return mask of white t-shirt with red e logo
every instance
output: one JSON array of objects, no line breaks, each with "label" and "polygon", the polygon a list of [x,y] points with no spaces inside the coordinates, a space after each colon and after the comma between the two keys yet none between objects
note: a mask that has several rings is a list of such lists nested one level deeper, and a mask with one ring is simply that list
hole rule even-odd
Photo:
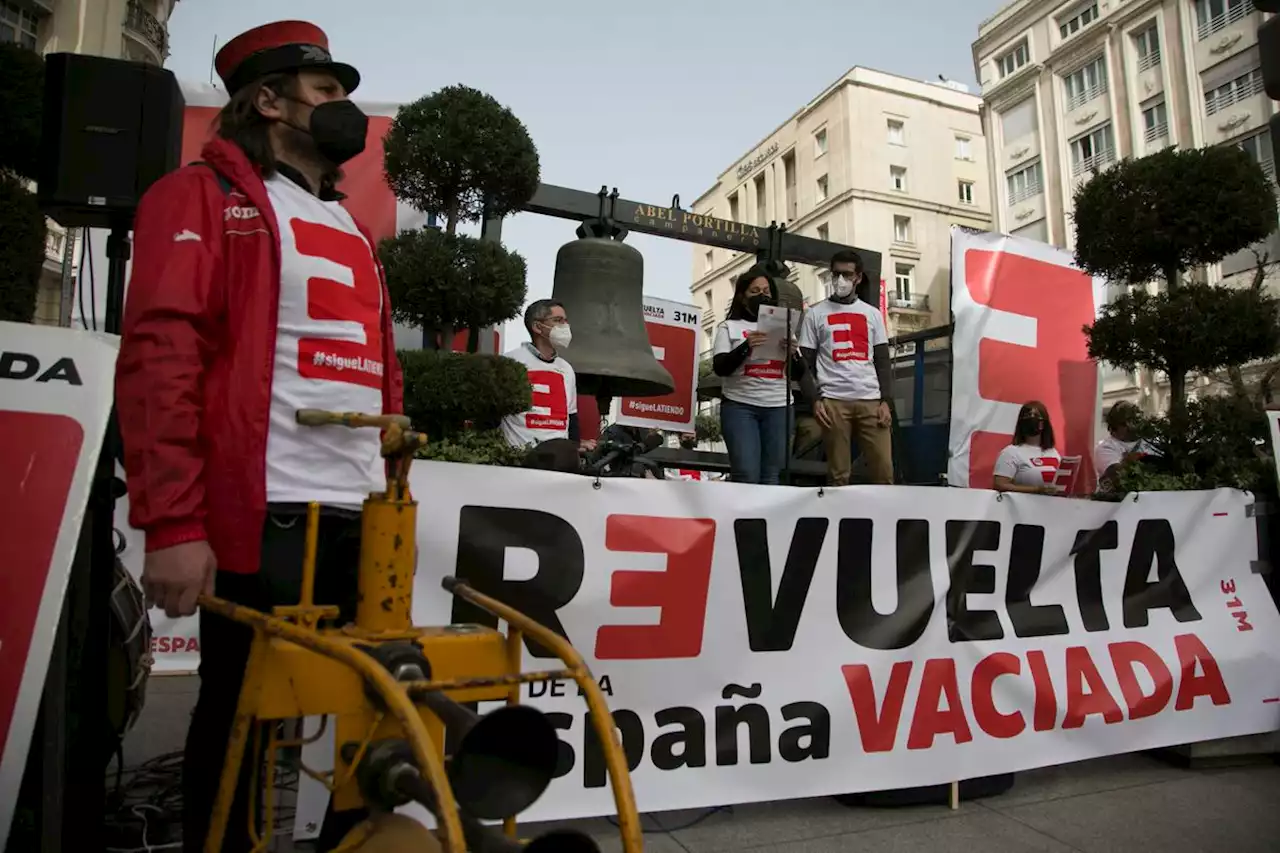
[{"label": "white t-shirt with red e logo", "polygon": [[1055,448],[1044,449],[1036,445],[1025,444],[1015,445],[1010,444],[1001,451],[993,468],[993,475],[1009,478],[1015,485],[1032,486],[1053,485],[1061,463],[1061,456]]},{"label": "white t-shirt with red e logo", "polygon": [[809,308],[802,322],[798,341],[801,348],[817,350],[817,379],[821,396],[825,399],[852,401],[881,399],[881,391],[872,358],[874,347],[889,342],[881,313],[860,299],[846,305],[827,299]]},{"label": "white t-shirt with red e logo", "polygon": [[572,367],[566,360],[558,355],[551,361],[544,360],[531,344],[526,343],[504,355],[526,366],[531,385],[532,406],[529,411],[504,418],[501,425],[502,433],[513,447],[532,446],[551,439],[567,438],[569,416],[578,413],[576,377]]},{"label": "white t-shirt with red e logo", "polygon": [[266,189],[278,223],[280,238],[280,293],[266,458],[266,501],[294,503],[318,501],[326,505],[359,509],[369,492],[385,490],[385,467],[380,455],[379,431],[372,428],[353,429],[341,426],[300,426],[295,419],[297,409],[316,408],[331,411],[382,414],[383,358],[382,324],[383,292],[373,249],[344,207],[337,201],[323,201],[289,179],[277,174],[266,181]]},{"label": "white t-shirt with red e logo", "polygon": [[[779,346],[777,352],[765,354],[758,348],[749,353],[745,362],[732,374],[722,378],[722,394],[724,398],[742,404],[769,408],[782,407],[787,404],[783,354]],[[742,344],[750,333],[755,331],[758,325],[754,322],[739,320],[725,320],[717,328],[713,344],[713,356],[729,352]]]}]

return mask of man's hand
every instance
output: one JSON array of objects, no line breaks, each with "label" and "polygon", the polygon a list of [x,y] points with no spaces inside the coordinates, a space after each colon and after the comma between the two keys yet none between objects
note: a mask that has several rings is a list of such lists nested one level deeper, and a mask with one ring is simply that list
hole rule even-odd
[{"label": "man's hand", "polygon": [[892,423],[892,416],[890,408],[887,402],[881,401],[878,406],[877,411],[877,421],[880,427],[889,427]]},{"label": "man's hand", "polygon": [[163,609],[169,618],[193,615],[197,608],[197,597],[202,594],[213,595],[216,559],[207,541],[195,541],[181,544],[147,553],[145,557],[141,581],[146,600],[149,605]]},{"label": "man's hand", "polygon": [[756,331],[748,333],[747,338],[746,338],[749,348],[753,350],[767,342],[769,336],[764,333]]},{"label": "man's hand", "polygon": [[1064,487],[1054,484],[1047,484],[1039,487],[1038,492],[1045,495],[1059,495],[1066,491]]},{"label": "man's hand", "polygon": [[581,440],[579,446],[580,452],[586,453],[592,451],[597,447],[597,440]]},{"label": "man's hand", "polygon": [[813,405],[813,414],[818,423],[825,429],[829,429],[833,427],[833,420],[822,399],[817,399]]}]

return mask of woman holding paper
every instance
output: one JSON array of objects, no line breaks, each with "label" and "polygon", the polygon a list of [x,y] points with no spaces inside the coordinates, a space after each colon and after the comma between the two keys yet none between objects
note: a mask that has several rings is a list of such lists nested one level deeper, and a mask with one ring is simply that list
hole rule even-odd
[{"label": "woman holding paper", "polygon": [[[787,359],[790,352],[790,377],[799,377],[805,370],[794,341],[785,341],[786,312],[767,311],[769,322],[761,323],[761,310],[777,304],[776,288],[762,267],[754,266],[738,278],[727,319],[718,326],[713,345],[713,371],[722,378],[721,426],[730,462],[732,482],[777,484],[789,449],[788,428]],[[798,324],[798,312],[792,312],[793,325]]]}]

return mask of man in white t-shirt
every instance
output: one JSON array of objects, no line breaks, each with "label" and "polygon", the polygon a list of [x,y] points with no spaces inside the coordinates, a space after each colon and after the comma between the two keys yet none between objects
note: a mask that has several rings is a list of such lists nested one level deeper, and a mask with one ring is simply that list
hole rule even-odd
[{"label": "man in white t-shirt", "polygon": [[563,304],[551,299],[542,299],[530,304],[524,313],[524,323],[531,339],[505,355],[527,367],[531,389],[532,402],[529,411],[505,417],[500,428],[511,446],[532,448],[551,439],[569,439],[587,450],[592,443],[580,441],[576,379],[574,369],[559,353],[571,343],[571,329]]},{"label": "man in white t-shirt", "polygon": [[[309,22],[283,21],[255,28],[224,44],[214,61],[229,97],[200,161],[167,174],[142,197],[134,224],[133,259],[116,371],[116,390],[132,525],[146,534],[142,587],[149,601],[172,617],[194,614],[201,592],[264,611],[299,602],[308,502],[321,503],[314,601],[338,608],[340,622],[354,618],[361,533],[360,506],[370,492],[386,489],[378,431],[334,426],[304,427],[295,422],[298,408],[383,414],[401,413],[402,383],[396,359],[388,296],[374,240],[341,203],[340,168],[365,150],[369,119],[348,98],[361,79],[355,68],[332,60],[325,33]],[[185,850],[203,850],[254,632],[240,623],[200,612],[200,686],[186,742],[182,778]],[[244,774],[218,849],[237,852],[251,849]],[[333,813],[324,821],[317,850],[331,850],[361,815],[358,811]],[[263,758],[249,753],[243,767],[260,767]]]},{"label": "man in white t-shirt", "polygon": [[887,333],[880,312],[857,296],[858,287],[866,280],[861,256],[850,250],[843,250],[832,257],[833,293],[828,299],[809,308],[800,327],[799,344],[808,366],[801,380],[806,396],[814,401],[814,416],[823,428],[829,484],[842,485],[849,483],[851,467],[851,440],[855,440],[867,462],[871,483],[891,485],[894,481],[891,432],[891,378]]}]

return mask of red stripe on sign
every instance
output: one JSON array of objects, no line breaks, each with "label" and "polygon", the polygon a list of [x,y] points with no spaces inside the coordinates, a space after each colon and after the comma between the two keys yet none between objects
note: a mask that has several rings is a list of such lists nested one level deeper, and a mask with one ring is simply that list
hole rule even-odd
[{"label": "red stripe on sign", "polygon": [[5,411],[0,413],[0,486],[7,497],[12,496],[0,518],[0,540],[5,546],[5,565],[0,574],[0,708],[0,746],[7,742],[49,573],[84,438],[81,423],[64,415]]},{"label": "red stripe on sign", "polygon": [[1229,515],[1229,513],[1227,512],[1217,512],[1213,513],[1214,518],[1215,517],[1225,517]]},{"label": "red stripe on sign", "polygon": [[1273,697],[1262,700],[1264,704],[1276,703],[1280,703],[1280,697]]}]

